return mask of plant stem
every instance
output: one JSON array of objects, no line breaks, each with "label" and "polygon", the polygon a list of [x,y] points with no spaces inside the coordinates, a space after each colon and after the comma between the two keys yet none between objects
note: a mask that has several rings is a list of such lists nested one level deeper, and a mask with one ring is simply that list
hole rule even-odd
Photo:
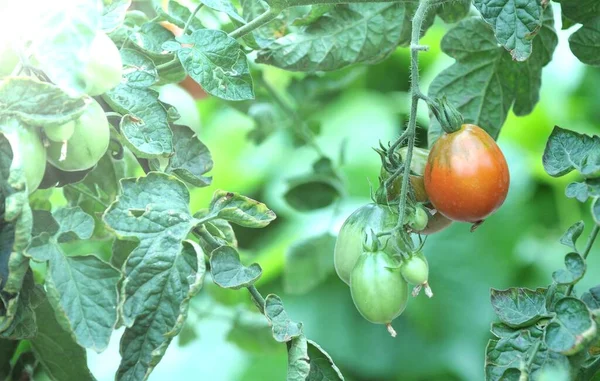
[{"label": "plant stem", "polygon": [[229,33],[229,36],[236,39],[242,37],[247,34],[260,27],[268,23],[274,19],[280,14],[282,9],[280,7],[272,6],[269,9],[251,21]]},{"label": "plant stem", "polygon": [[67,184],[66,186],[65,184],[65,188],[71,189],[75,191],[92,199],[100,204],[106,209],[108,208],[108,205],[96,196],[77,186],[71,184]]},{"label": "plant stem", "polygon": [[252,298],[255,302],[261,313],[264,314],[265,312],[265,300],[258,290],[256,288],[254,285],[252,285],[248,287],[247,288]]},{"label": "plant stem", "polygon": [[530,371],[534,360],[537,353],[538,352],[542,342],[541,340],[537,340],[530,354],[525,365],[525,369],[522,369],[522,375],[526,376],[525,380],[527,380],[529,375],[530,375]]},{"label": "plant stem", "polygon": [[199,10],[202,8],[203,4],[201,2],[195,9],[188,19],[185,25],[182,33],[183,35],[187,34],[187,30],[188,31],[192,21],[195,17]]},{"label": "plant stem", "polygon": [[408,127],[402,136],[406,135],[408,142],[406,157],[404,163],[404,171],[400,193],[399,212],[399,217],[397,229],[401,228],[404,224],[405,211],[409,184],[410,168],[416,135],[416,121],[418,102],[423,96],[419,87],[418,55],[420,51],[428,49],[419,45],[419,41],[423,22],[429,7],[429,0],[421,0],[412,21],[411,50],[411,106]]},{"label": "plant stem", "polygon": [[[596,239],[600,230],[600,225],[595,224],[589,236],[584,250],[582,256],[586,260]],[[569,285],[566,292],[566,296],[570,296],[572,292],[574,287],[574,284],[570,284],[572,285]]]}]

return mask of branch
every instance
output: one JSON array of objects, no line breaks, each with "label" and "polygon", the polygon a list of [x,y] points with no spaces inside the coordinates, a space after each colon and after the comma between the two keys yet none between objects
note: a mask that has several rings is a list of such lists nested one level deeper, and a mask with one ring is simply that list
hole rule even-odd
[{"label": "branch", "polygon": [[242,37],[256,29],[268,23],[277,17],[281,12],[284,8],[278,7],[280,6],[272,6],[266,11],[253,20],[229,33],[229,36],[236,39]]},{"label": "branch", "polygon": [[[586,243],[586,246],[583,252],[582,257],[586,260],[591,250],[591,248],[600,231],[600,225],[595,224],[594,227],[591,232]],[[574,288],[574,284],[570,284],[572,285],[569,285],[566,292],[566,296],[572,295],[571,294]]]}]

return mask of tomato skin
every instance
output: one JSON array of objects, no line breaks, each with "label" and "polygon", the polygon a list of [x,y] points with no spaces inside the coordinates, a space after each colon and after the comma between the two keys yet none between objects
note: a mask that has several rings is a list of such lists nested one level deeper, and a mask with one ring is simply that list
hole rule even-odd
[{"label": "tomato skin", "polygon": [[[334,252],[334,263],[337,274],[345,283],[350,284],[350,279],[351,273],[358,259],[363,252],[363,241],[367,229],[371,229],[376,233],[392,229],[397,225],[398,217],[389,207],[373,203],[362,206],[352,213],[346,220],[342,226],[336,241]],[[394,247],[390,241],[385,247],[384,251],[392,253]]]},{"label": "tomato skin", "polygon": [[67,143],[67,152],[65,160],[61,161],[60,159],[63,143],[59,142],[51,142],[47,149],[48,155],[48,161],[54,166],[64,171],[81,171],[92,167],[97,163],[107,150],[110,142],[110,129],[109,124],[103,109],[97,101],[92,100],[84,112],[75,122],[74,131]]},{"label": "tomato skin", "polygon": [[425,284],[428,280],[429,270],[427,261],[421,253],[417,253],[409,258],[402,261],[400,271],[404,279],[409,283],[415,285]]},{"label": "tomato skin", "polygon": [[421,206],[416,206],[414,213],[409,217],[409,227],[414,231],[418,232],[423,230],[427,227],[428,221],[428,216],[426,210]]},{"label": "tomato skin", "polygon": [[25,127],[18,130],[16,142],[19,151],[22,158],[22,162],[27,185],[28,193],[31,194],[38,188],[44,176],[46,165],[46,159],[47,157],[46,150],[42,143],[37,130],[31,127]]},{"label": "tomato skin", "polygon": [[114,88],[121,82],[122,72],[122,60],[118,48],[106,33],[98,31],[92,42],[83,75],[86,86],[85,93],[91,96],[98,96]]},{"label": "tomato skin", "polygon": [[70,139],[74,132],[75,126],[75,121],[71,121],[62,125],[52,126],[45,126],[44,131],[49,140],[56,142],[62,142]]},{"label": "tomato skin", "polygon": [[447,218],[440,213],[436,211],[433,213],[429,213],[428,219],[427,226],[422,230],[417,233],[424,235],[429,235],[444,230],[452,224],[452,220]]},{"label": "tomato skin", "polygon": [[380,251],[375,253],[365,252],[360,256],[352,272],[350,285],[352,298],[357,309],[366,320],[378,324],[387,324],[402,313],[406,307],[408,296],[408,284],[397,269],[399,263],[387,254]]},{"label": "tomato skin", "polygon": [[442,135],[434,144],[430,152],[424,175],[425,188],[431,202],[438,211],[451,220],[474,223],[482,221],[498,209],[503,203],[506,198],[510,181],[508,166],[505,157],[496,143],[484,130],[477,126],[465,123],[457,132]]}]

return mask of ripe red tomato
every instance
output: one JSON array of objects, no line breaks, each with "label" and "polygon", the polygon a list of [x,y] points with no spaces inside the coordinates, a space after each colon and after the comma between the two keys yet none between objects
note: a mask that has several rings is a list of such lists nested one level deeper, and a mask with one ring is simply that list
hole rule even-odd
[{"label": "ripe red tomato", "polygon": [[474,223],[482,221],[499,208],[503,203],[507,195],[510,179],[506,159],[494,140],[480,127],[470,124],[464,124],[457,132],[442,135],[434,144],[430,152],[424,174],[425,188],[430,201],[437,210],[451,220]]}]

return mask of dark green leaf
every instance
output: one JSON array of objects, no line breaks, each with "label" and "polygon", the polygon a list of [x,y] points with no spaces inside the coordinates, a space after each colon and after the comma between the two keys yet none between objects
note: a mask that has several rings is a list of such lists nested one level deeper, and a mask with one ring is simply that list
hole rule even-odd
[{"label": "dark green leaf", "polygon": [[[558,40],[555,32],[551,6],[545,11],[541,30],[533,41],[533,52],[526,62],[514,62],[509,52],[499,46],[492,30],[479,18],[464,19],[445,35],[441,44],[442,50],[458,61],[438,75],[430,86],[429,95],[434,98],[445,95],[450,103],[459,109],[468,123],[473,123],[483,128],[493,137],[497,137],[511,107],[517,115],[525,115],[531,112],[538,100],[542,68],[550,61]],[[441,133],[441,129],[436,119],[432,117],[428,134],[430,147]]]},{"label": "dark green leaf", "polygon": [[172,125],[173,137],[174,155],[170,157],[168,165],[165,170],[166,173],[171,173],[183,180],[197,187],[203,187],[211,184],[212,177],[202,176],[213,168],[213,162],[208,148],[200,141],[198,137],[190,128],[185,126]]},{"label": "dark green leaf", "polygon": [[19,341],[14,340],[0,339],[0,380],[7,380],[11,372],[11,360],[16,351],[19,344]]},{"label": "dark green leaf", "polygon": [[12,77],[0,82],[0,116],[13,116],[30,125],[60,125],[75,119],[83,113],[86,107],[86,100],[82,97],[72,97],[55,85],[46,82],[42,82],[30,77]]},{"label": "dark green leaf", "polygon": [[287,342],[297,337],[302,335],[302,323],[298,323],[290,320],[279,296],[270,293],[265,299],[265,307],[264,311],[267,318],[272,326],[273,336],[277,342]]},{"label": "dark green leaf", "polygon": [[288,369],[286,381],[306,381],[310,372],[310,359],[308,355],[308,343],[306,338],[302,333],[300,335],[294,338],[287,344],[288,348]]},{"label": "dark green leaf", "polygon": [[596,336],[597,332],[597,327],[585,303],[578,299],[571,297],[566,297],[557,302],[555,309],[556,315],[552,321],[546,328],[545,342],[549,349],[553,351],[562,353],[566,355],[571,355],[581,351],[586,343]]},{"label": "dark green leaf", "polygon": [[593,65],[597,66],[600,65],[600,17],[598,17],[589,23],[584,25],[569,37],[569,43],[571,50],[576,57],[582,62],[589,65]]},{"label": "dark green leaf", "polygon": [[[191,241],[179,242],[178,252],[173,252],[175,258],[168,258],[159,252],[153,253],[146,248],[147,240],[143,240],[139,246],[153,257],[159,256],[167,262],[162,263],[155,260],[149,264],[143,264],[133,270],[123,284],[123,294],[126,298],[123,318],[129,320],[134,317],[134,323],[126,329],[121,340],[120,351],[122,358],[116,378],[118,380],[145,380],[162,358],[173,337],[179,334],[186,320],[189,302],[192,297],[197,294],[202,285],[205,271],[204,256],[199,246]],[[140,306],[142,310],[137,315],[133,316],[128,312],[133,309],[127,307],[127,303],[138,297],[143,295],[147,296]],[[156,267],[160,265],[161,269],[149,277],[135,272],[141,267]],[[136,296],[125,292],[133,287],[129,283],[138,288]],[[126,265],[131,267],[132,263],[131,256]]]},{"label": "dark green leaf", "polygon": [[233,247],[227,246],[222,246],[212,251],[210,260],[211,268],[211,272],[214,282],[221,287],[226,288],[237,289],[250,286],[261,276],[262,271],[259,265],[255,263],[247,267],[242,264],[239,257],[239,253]]},{"label": "dark green leaf", "polygon": [[131,6],[132,0],[113,0],[106,4],[104,6],[101,22],[103,30],[107,33],[109,33],[115,30],[123,24],[128,8]]},{"label": "dark green leaf", "polygon": [[[490,381],[519,380],[510,377],[520,374],[520,369],[526,368],[527,361],[532,354],[534,344],[542,338],[532,338],[529,331],[520,331],[516,335],[496,340],[490,340],[486,349],[486,357],[485,368],[486,380]],[[531,380],[537,380],[540,373],[544,372],[547,368],[564,367],[569,367],[569,363],[567,357],[551,351],[542,343],[535,355],[528,373]]]},{"label": "dark green leaf", "polygon": [[308,292],[325,280],[334,270],[332,254],[335,246],[336,238],[328,233],[308,238],[295,243],[286,253],[286,262],[284,270],[284,288],[287,293],[296,294],[302,294]]},{"label": "dark green leaf", "polygon": [[273,339],[272,335],[272,331],[270,326],[264,315],[255,313],[242,313],[233,320],[233,325],[227,335],[227,340],[245,351],[262,355],[274,352],[280,349],[280,344]]},{"label": "dark green leaf", "polygon": [[38,334],[31,341],[31,346],[47,375],[54,381],[71,380],[86,381],[95,379],[87,367],[87,358],[85,349],[76,344],[72,337],[72,333],[64,329],[62,325],[56,320],[56,315],[49,302],[46,300],[35,309],[36,315],[43,318],[38,319]]},{"label": "dark green leaf", "polygon": [[597,136],[589,136],[555,126],[547,142],[543,157],[543,162],[544,168],[548,174],[554,177],[559,177],[565,175],[571,171],[576,170],[586,177],[594,177],[600,174],[600,138]]},{"label": "dark green leaf", "polygon": [[[192,13],[190,11],[186,6],[180,4],[176,1],[168,1],[168,13],[164,11],[162,7],[156,7],[156,10],[159,16],[181,28],[184,28]],[[191,20],[191,30],[202,29],[203,26],[200,20],[196,17]]]},{"label": "dark green leaf", "polygon": [[158,73],[155,65],[151,58],[138,51],[131,49],[122,49],[120,50],[123,66],[123,76],[128,86],[134,88],[145,88],[154,85],[158,80]]},{"label": "dark green leaf", "polygon": [[132,251],[138,246],[139,242],[134,241],[126,240],[115,239],[112,246],[112,250],[111,265],[118,269],[122,269],[124,264]]},{"label": "dark green leaf", "polygon": [[562,13],[571,20],[576,23],[581,23],[586,24],[594,19],[600,15],[600,3],[596,0],[560,0]]},{"label": "dark green leaf", "polygon": [[535,324],[528,327],[520,328],[512,328],[502,323],[497,322],[493,323],[492,322],[491,333],[498,338],[513,338],[519,336],[524,331],[528,331],[532,338],[542,338],[544,333],[544,329],[550,320],[551,319],[541,319]]},{"label": "dark green leaf", "polygon": [[36,314],[34,310],[45,297],[42,287],[34,284],[33,274],[28,270],[23,280],[23,284],[18,297],[12,300],[16,305],[16,311],[14,314],[14,319],[10,322],[10,326],[6,327],[0,327],[0,338],[11,340],[17,340],[30,339],[36,336],[37,332]]},{"label": "dark green leaf", "polygon": [[586,264],[584,258],[580,254],[576,253],[568,253],[565,257],[565,264],[566,270],[562,269],[555,271],[552,275],[555,282],[559,284],[568,284],[566,285],[574,284],[580,280],[585,273],[586,269]]},{"label": "dark green leaf", "polygon": [[331,176],[315,174],[312,174],[291,179],[288,183],[288,188],[284,196],[287,203],[295,209],[301,211],[309,211],[326,207],[330,205],[338,199],[343,192],[342,186],[340,182],[337,178]]},{"label": "dark green leaf", "polygon": [[247,22],[239,14],[234,6],[230,0],[200,0],[201,3],[214,10],[226,13],[229,17],[242,23]]},{"label": "dark green leaf", "polygon": [[293,21],[292,25],[297,26],[306,26],[310,25],[314,23],[318,20],[324,15],[334,9],[335,6],[332,4],[317,4],[311,6],[310,11],[304,16]]},{"label": "dark green leaf", "polygon": [[340,371],[333,361],[329,354],[322,349],[318,344],[308,339],[308,354],[310,361],[310,372],[307,381],[335,381],[333,380],[343,381],[344,379]]},{"label": "dark green leaf", "polygon": [[66,255],[59,243],[77,239],[89,239],[94,229],[94,219],[78,207],[57,209],[53,215],[45,211],[34,211],[34,236],[26,253],[37,261],[48,261],[48,271],[46,275],[46,286],[48,299],[56,313],[56,320],[73,334],[75,339],[81,346],[100,352],[106,348],[117,320],[117,282],[121,274],[111,266],[93,255],[72,257]]},{"label": "dark green leaf", "polygon": [[590,310],[595,310],[600,309],[600,285],[590,289],[589,291],[584,293],[581,297],[581,300],[587,305]]},{"label": "dark green leaf", "polygon": [[157,23],[152,22],[148,22],[143,24],[140,29],[129,36],[129,40],[132,42],[136,49],[148,56],[158,65],[172,60],[176,57],[172,54],[166,53],[162,47],[165,42],[174,41],[175,37],[172,32]]},{"label": "dark green leaf", "polygon": [[269,209],[266,205],[257,201],[236,193],[217,190],[214,194],[210,206],[210,214],[241,226],[252,228],[261,228],[266,226],[277,217],[275,213]]},{"label": "dark green leaf", "polygon": [[569,228],[563,235],[560,239],[560,243],[569,247],[578,252],[576,247],[576,243],[579,238],[583,232],[585,225],[583,221],[578,221]]},{"label": "dark green leaf", "polygon": [[[566,296],[568,289],[569,285],[561,285],[556,283],[552,283],[548,288],[546,292],[546,309],[550,312],[554,312],[555,310],[556,303],[564,297]],[[545,318],[540,321],[545,321]],[[536,323],[537,324],[540,322]]]},{"label": "dark green leaf", "polygon": [[543,8],[539,0],[528,0],[524,1],[512,0],[474,0],[473,3],[481,13],[483,18],[492,26],[497,39],[506,49],[510,51],[514,60],[519,61],[526,61],[532,52],[532,41],[541,26]]},{"label": "dark green leaf", "polygon": [[201,85],[203,89],[212,95],[227,100],[245,100],[254,98],[253,85],[246,56],[238,42],[233,38],[228,36],[225,32],[218,30],[201,29],[194,32],[181,41],[187,44],[194,44],[190,47],[184,47],[177,52],[179,58],[183,66],[192,79]]},{"label": "dark green leaf", "polygon": [[120,123],[120,130],[123,142],[128,147],[139,157],[148,158],[170,155],[173,151],[172,132],[168,124],[167,111],[158,99],[158,93],[150,89],[139,89],[122,84],[103,95],[103,99],[116,111],[124,115]]},{"label": "dark green leaf", "polygon": [[458,0],[444,3],[438,6],[437,13],[442,20],[447,23],[455,23],[461,20],[467,16],[469,12],[471,5],[471,0]]},{"label": "dark green leaf", "polygon": [[380,61],[389,55],[400,42],[402,28],[405,21],[405,5],[401,3],[370,3],[368,4],[357,4],[339,5],[315,22],[299,32],[291,33],[279,39],[264,49],[258,52],[257,62],[273,65],[287,70],[298,71],[327,71],[336,70],[349,65],[359,63],[372,63]]},{"label": "dark green leaf", "polygon": [[[288,27],[287,23],[285,20],[285,14],[289,13],[289,10],[284,10],[279,17],[263,26],[254,30],[251,34],[244,36],[245,43],[256,49],[267,47],[285,32]],[[240,0],[242,7],[242,14],[246,20],[253,20],[268,10],[270,8],[264,0]]]},{"label": "dark green leaf", "polygon": [[525,327],[530,325],[543,317],[547,316],[545,293],[546,289],[539,288],[535,290],[523,288],[512,288],[505,290],[501,290],[491,289],[491,303],[499,319],[507,325],[514,328]]}]

